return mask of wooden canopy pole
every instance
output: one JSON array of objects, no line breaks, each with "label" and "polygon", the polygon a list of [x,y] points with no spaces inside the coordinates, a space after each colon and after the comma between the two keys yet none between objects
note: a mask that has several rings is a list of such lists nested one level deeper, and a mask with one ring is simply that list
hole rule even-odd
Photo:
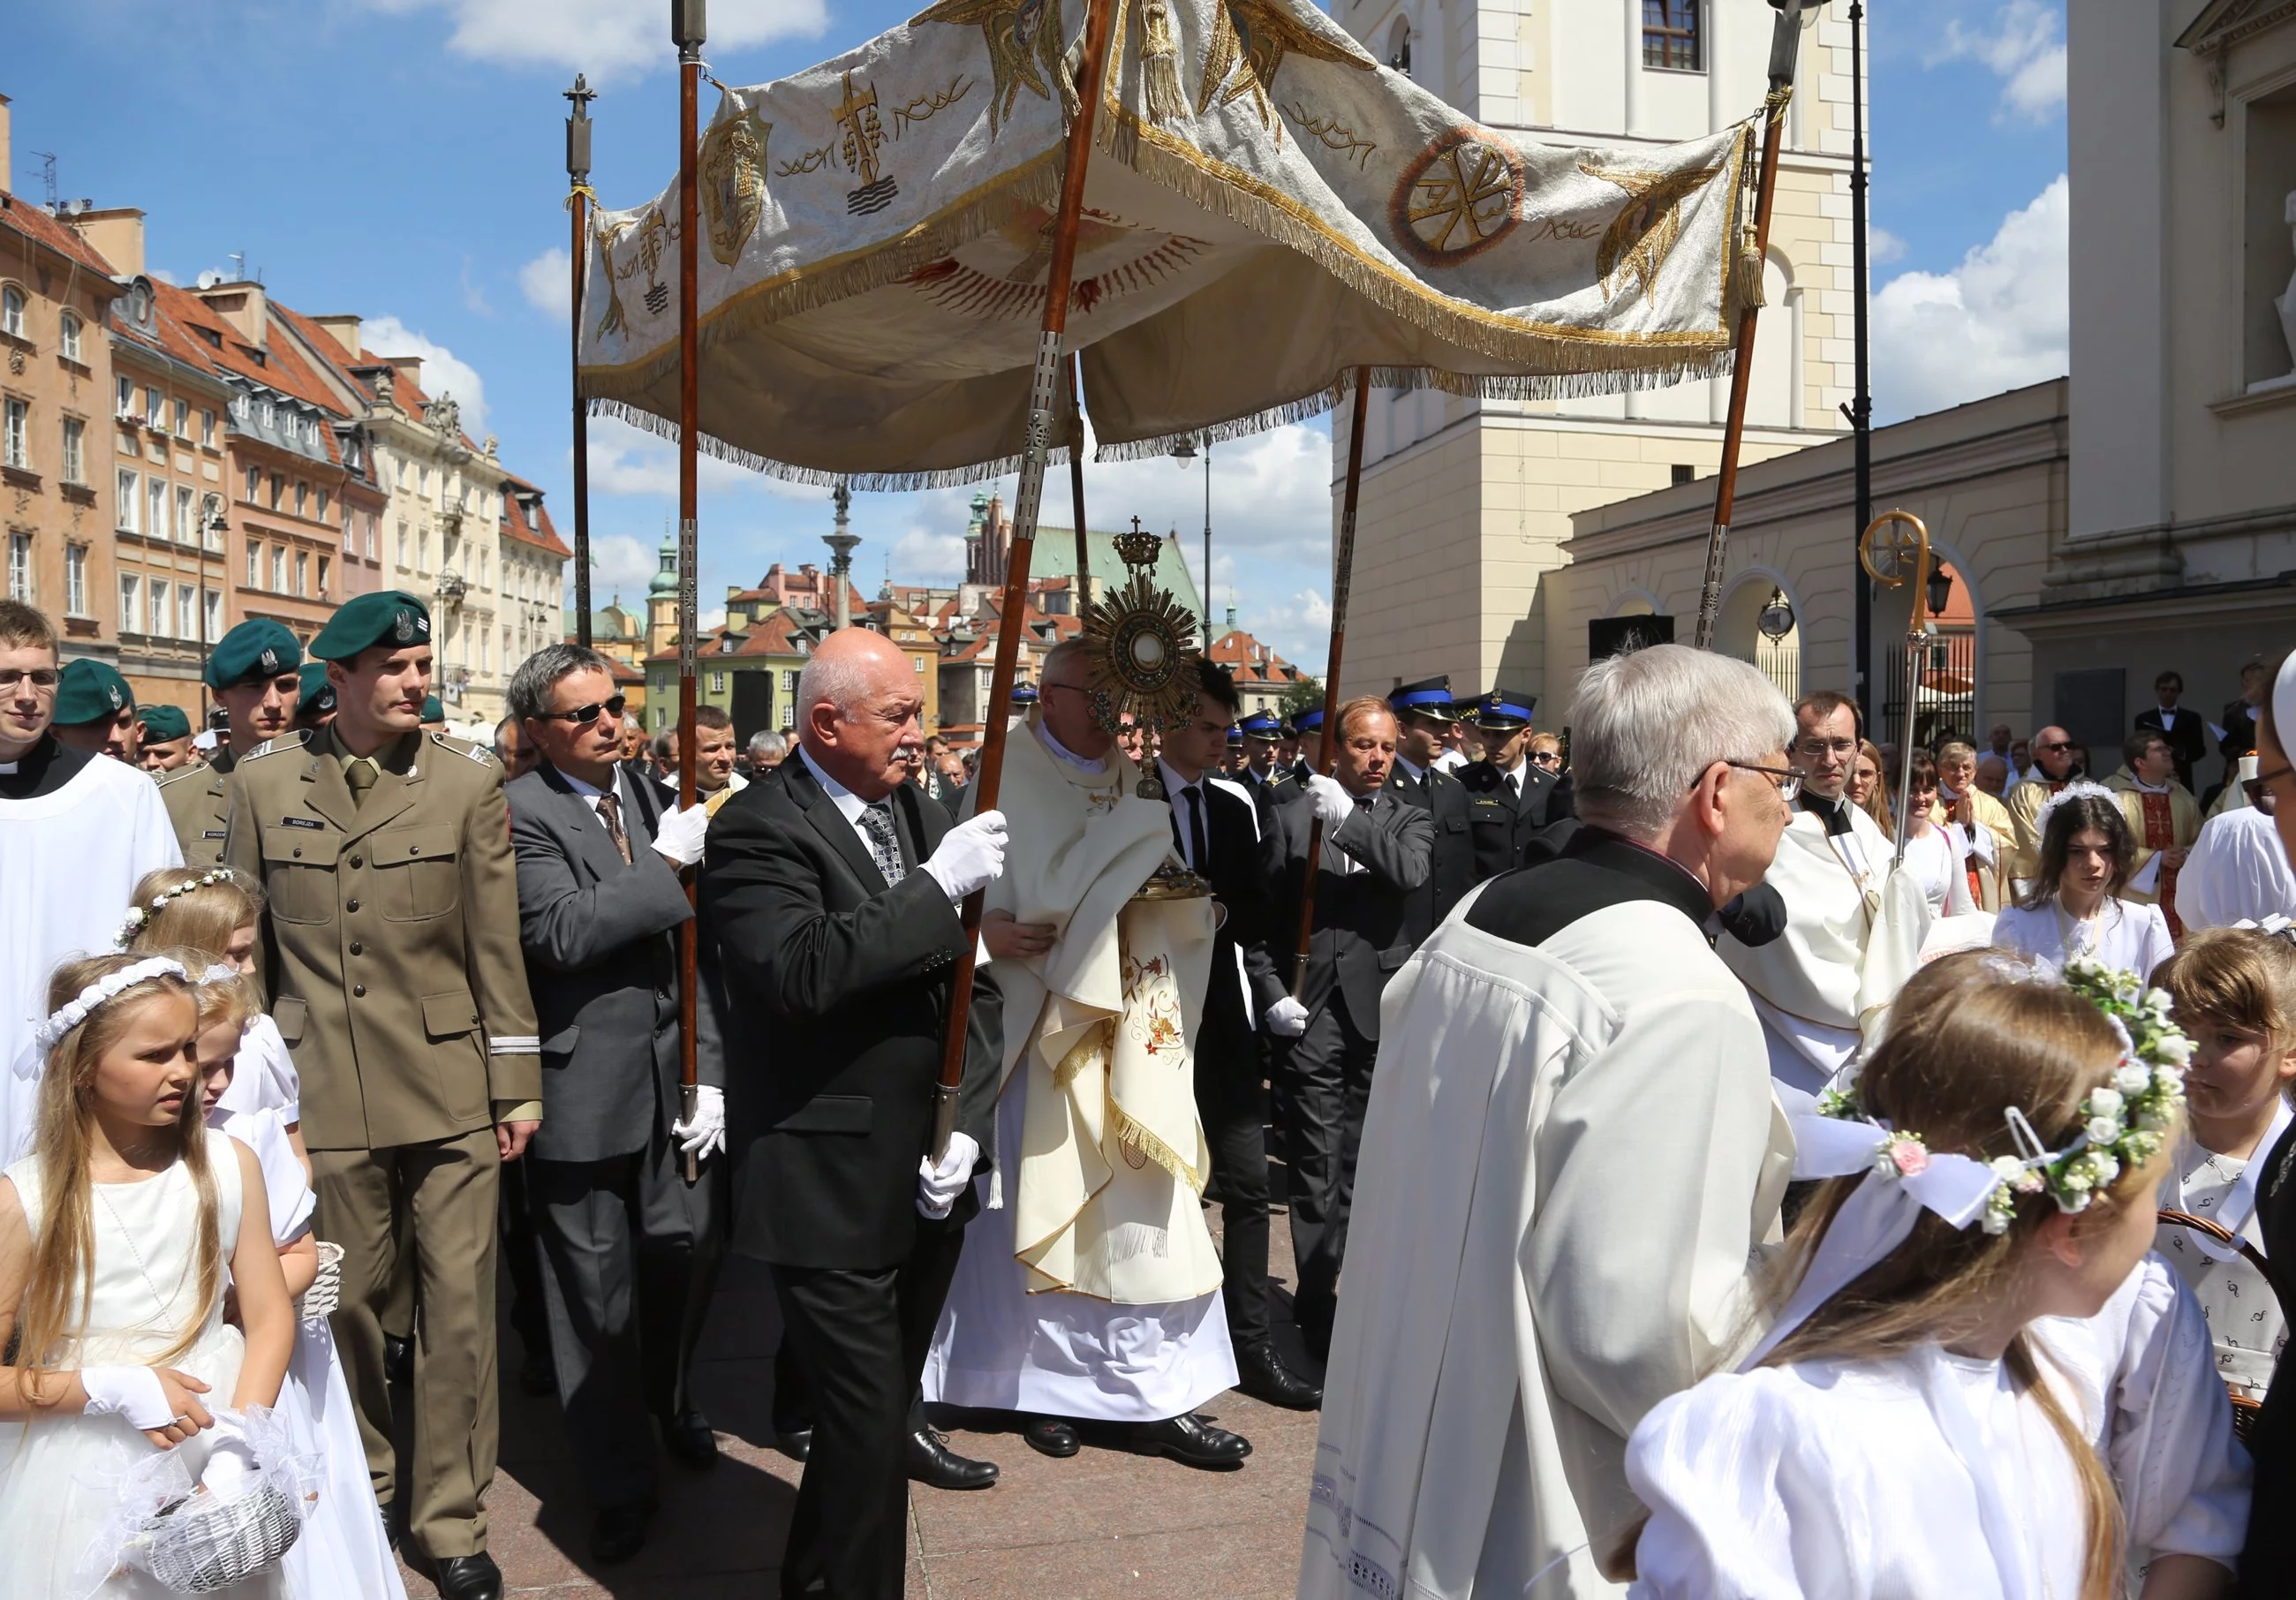
[{"label": "wooden canopy pole", "polygon": [[[1734,513],[1735,483],[1744,428],[1744,416],[1751,374],[1759,305],[1750,292],[1741,310],[1713,518],[1694,641],[1697,649],[1710,649],[1720,602],[1729,524]],[[1765,268],[1784,122],[1795,77],[1803,11],[1809,0],[1772,0],[1779,7],[1774,28],[1763,150],[1759,170],[1752,271],[1759,275]]]},{"label": "wooden canopy pole", "polygon": [[[1338,743],[1339,690],[1356,535],[1370,374],[1368,366],[1357,369],[1341,523],[1335,552],[1332,627],[1325,677],[1319,771],[1327,777],[1334,770]],[[1308,970],[1316,888],[1323,848],[1323,827],[1319,817],[1311,825],[1297,927],[1295,970],[1290,994],[1294,1000],[1301,999]]]},{"label": "wooden canopy pole", "polygon": [[583,306],[588,250],[592,124],[586,107],[596,94],[586,87],[586,76],[578,73],[577,83],[563,95],[572,103],[573,111],[566,119],[568,173],[570,184],[567,205],[571,217],[571,298],[570,303],[571,365],[575,595],[577,642],[586,649],[592,645],[591,553],[588,520],[588,478],[586,413],[580,384]]},{"label": "wooden canopy pole", "polygon": [[[706,32],[706,0],[672,0],[672,31],[680,59],[679,297],[679,506],[677,628],[679,654],[679,735],[678,808],[683,810],[696,805],[698,601],[698,242],[700,233],[698,170],[698,96]],[[681,1117],[690,1124],[697,1111],[698,923],[690,916],[680,927],[680,989]],[[690,1153],[685,1159],[685,1179],[690,1186],[699,1180],[699,1159]],[[695,901],[695,883],[690,875],[685,888],[690,905]]]},{"label": "wooden canopy pole", "polygon": [[[1062,351],[1087,168],[1110,51],[1117,0],[1089,0],[1078,113],[1070,128],[1048,270],[1039,344],[1035,359],[1023,463],[1016,495],[1011,547],[981,752],[973,783],[975,816],[996,808],[1007,730],[1004,712],[1013,685],[1032,550],[1054,422],[1054,386],[1061,373]],[[936,1164],[945,1155],[952,1136],[964,1072],[983,892],[975,891],[962,907],[963,943],[953,974],[931,1146]],[[1084,537],[1080,509],[1078,537]]]},{"label": "wooden canopy pole", "polygon": [[1067,358],[1073,405],[1078,422],[1077,439],[1071,449],[1070,470],[1074,532],[1076,597],[1074,612],[1080,619],[1091,598],[1089,585],[1090,563],[1082,462],[1084,439],[1080,357],[1072,351]]}]

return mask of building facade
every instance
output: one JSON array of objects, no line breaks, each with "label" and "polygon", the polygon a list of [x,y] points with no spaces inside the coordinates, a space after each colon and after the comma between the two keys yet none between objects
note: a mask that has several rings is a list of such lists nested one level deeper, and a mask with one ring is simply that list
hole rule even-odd
[{"label": "building facade", "polygon": [[[1462,688],[1501,683],[1535,693],[1563,682],[1582,646],[1549,598],[1547,579],[1566,562],[1574,513],[1673,484],[1710,479],[1718,464],[1729,380],[1714,378],[1619,396],[1527,402],[1468,400],[1433,390],[1374,392],[1368,408],[1345,683],[1348,694],[1385,691],[1398,681],[1443,670]],[[1773,10],[1761,0],[1333,0],[1332,16],[1382,59],[1480,120],[1527,142],[1672,143],[1719,130],[1756,113],[1763,103]],[[1789,104],[1742,461],[1755,462],[1834,437],[1846,427],[1837,407],[1850,398],[1849,74],[1848,22],[1827,5],[1804,35],[1796,93]],[[1335,521],[1349,440],[1344,407],[1332,423]]]}]

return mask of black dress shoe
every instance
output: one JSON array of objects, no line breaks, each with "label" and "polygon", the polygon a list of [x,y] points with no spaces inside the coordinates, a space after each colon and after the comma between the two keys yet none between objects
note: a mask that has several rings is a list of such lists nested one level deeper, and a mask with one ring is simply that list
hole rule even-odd
[{"label": "black dress shoe", "polygon": [[1243,1437],[1211,1424],[1194,1414],[1184,1414],[1180,1416],[1134,1426],[1126,1444],[1134,1453],[1163,1456],[1191,1466],[1210,1470],[1239,1468],[1252,1448]]},{"label": "black dress shoe", "polygon": [[525,1395],[537,1398],[552,1395],[555,1391],[554,1365],[552,1353],[546,1345],[535,1345],[525,1348],[519,1373],[519,1386]]},{"label": "black dress shoe", "polygon": [[1239,1372],[1238,1391],[1273,1406],[1293,1410],[1314,1410],[1321,1406],[1323,1389],[1291,1371],[1270,1343],[1238,1349],[1235,1355]]},{"label": "black dress shoe", "polygon": [[600,1508],[594,1514],[591,1527],[589,1546],[592,1557],[601,1564],[614,1564],[630,1560],[644,1547],[657,1506],[651,1500]]},{"label": "black dress shoe", "polygon": [[1037,1415],[1029,1417],[1022,1425],[1024,1442],[1042,1454],[1056,1458],[1064,1458],[1075,1456],[1081,1447],[1077,1430],[1067,1421],[1055,1417]]},{"label": "black dress shoe", "polygon": [[776,1447],[789,1458],[801,1463],[808,1460],[813,1431],[810,1424],[776,1419],[773,1424]]},{"label": "black dress shoe", "polygon": [[474,1555],[435,1559],[435,1583],[442,1600],[501,1600],[503,1587],[500,1571],[489,1555],[482,1551]]},{"label": "black dress shoe", "polygon": [[996,1463],[962,1456],[947,1448],[947,1436],[928,1428],[909,1434],[905,1444],[905,1469],[908,1480],[945,1490],[967,1490],[987,1489],[996,1482],[1000,1473]]},{"label": "black dress shoe", "polygon": [[707,1470],[715,1466],[718,1457],[718,1447],[709,1423],[698,1410],[691,1407],[662,1422],[663,1440],[670,1454],[685,1465],[695,1470]]},{"label": "black dress shoe", "polygon": [[412,1340],[387,1333],[382,1336],[386,1378],[390,1383],[411,1384],[414,1375],[414,1350]]}]

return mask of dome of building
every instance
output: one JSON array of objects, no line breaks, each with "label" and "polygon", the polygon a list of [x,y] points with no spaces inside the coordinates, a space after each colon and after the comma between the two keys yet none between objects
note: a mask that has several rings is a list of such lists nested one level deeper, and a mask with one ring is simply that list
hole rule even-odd
[{"label": "dome of building", "polygon": [[660,568],[648,585],[648,598],[659,597],[675,598],[678,590],[677,561],[677,546],[674,538],[666,537],[660,548]]}]

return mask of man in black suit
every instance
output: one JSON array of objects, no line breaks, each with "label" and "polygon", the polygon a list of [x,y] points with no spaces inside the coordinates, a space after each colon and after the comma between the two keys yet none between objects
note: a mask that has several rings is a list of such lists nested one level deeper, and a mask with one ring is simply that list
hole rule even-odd
[{"label": "man in black suit", "polygon": [[1384,788],[1396,760],[1397,722],[1386,702],[1365,696],[1341,708],[1335,776],[1311,775],[1300,801],[1279,808],[1283,856],[1278,928],[1296,928],[1312,825],[1321,821],[1324,841],[1316,883],[1308,965],[1300,997],[1284,997],[1267,1008],[1266,1025],[1276,1036],[1289,1038],[1291,1218],[1296,1271],[1294,1318],[1311,1352],[1321,1360],[1328,1349],[1352,1193],[1353,1172],[1380,1039],[1380,993],[1414,948],[1407,902],[1429,880],[1435,838],[1431,814]]},{"label": "man in black suit", "polygon": [[[619,765],[621,700],[606,658],[576,644],[550,644],[521,665],[507,691],[512,712],[539,764],[505,788],[518,878],[521,937],[538,1020],[548,1117],[529,1146],[525,1179],[532,1227],[541,1247],[543,1302],[559,1394],[594,1510],[591,1551],[602,1563],[627,1560],[642,1547],[658,1500],[651,1412],[673,1455],[696,1468],[716,1464],[716,1439],[687,1389],[692,1358],[722,1257],[722,1210],[723,1063],[713,1006],[699,998],[699,1105],[691,1122],[680,1117],[677,929],[692,916],[678,868],[699,856],[700,828],[665,818],[651,784],[632,779]],[[689,1187],[682,1170],[687,1152],[701,1159],[701,1179]]]},{"label": "man in black suit", "polygon": [[1478,882],[1467,792],[1456,777],[1436,764],[1444,753],[1454,713],[1448,677],[1440,675],[1398,686],[1388,698],[1398,725],[1398,746],[1386,787],[1398,799],[1428,812],[1434,827],[1430,875],[1410,896],[1408,910],[1411,945],[1423,941]]},{"label": "man in black suit", "polygon": [[1478,882],[1525,864],[1524,851],[1533,835],[1557,817],[1549,815],[1558,780],[1556,773],[1527,759],[1536,697],[1496,688],[1474,702],[1473,722],[1483,736],[1485,758],[1461,768],[1457,780],[1469,797],[1475,879]]},{"label": "man in black suit", "polygon": [[1320,1390],[1288,1370],[1272,1344],[1268,1310],[1269,1189],[1262,1087],[1262,1057],[1251,1015],[1281,999],[1286,991],[1267,951],[1273,920],[1272,876],[1279,858],[1272,833],[1263,839],[1245,802],[1211,780],[1240,707],[1232,678],[1224,669],[1208,662],[1200,668],[1200,692],[1193,721],[1164,735],[1158,760],[1160,782],[1172,806],[1176,846],[1188,868],[1210,882],[1225,915],[1215,939],[1195,1061],[1195,1095],[1222,1203],[1223,1300],[1242,1391],[1276,1406],[1306,1410],[1320,1403]]},{"label": "man in black suit", "polygon": [[815,653],[799,681],[799,753],[720,808],[709,828],[701,889],[704,924],[716,941],[737,1038],[771,1046],[731,1056],[739,1177],[734,1246],[770,1264],[786,1331],[808,1381],[812,1437],[783,1562],[785,1592],[821,1588],[838,1600],[897,1600],[904,1587],[909,1408],[975,1200],[972,1174],[988,1161],[1000,1048],[994,984],[978,981],[955,1136],[939,1162],[929,1148],[952,972],[964,942],[958,906],[1003,871],[1005,819],[992,810],[958,826],[908,780],[922,744],[922,696],[910,661],[887,638],[857,628],[834,633]]},{"label": "man in black suit", "polygon": [[2207,756],[2209,743],[2204,721],[2198,713],[2180,707],[2179,702],[2184,687],[2180,674],[2172,669],[2161,672],[2155,680],[2156,706],[2137,713],[2133,724],[2136,731],[2159,731],[2169,748],[2178,783],[2194,791],[2194,765]]}]

